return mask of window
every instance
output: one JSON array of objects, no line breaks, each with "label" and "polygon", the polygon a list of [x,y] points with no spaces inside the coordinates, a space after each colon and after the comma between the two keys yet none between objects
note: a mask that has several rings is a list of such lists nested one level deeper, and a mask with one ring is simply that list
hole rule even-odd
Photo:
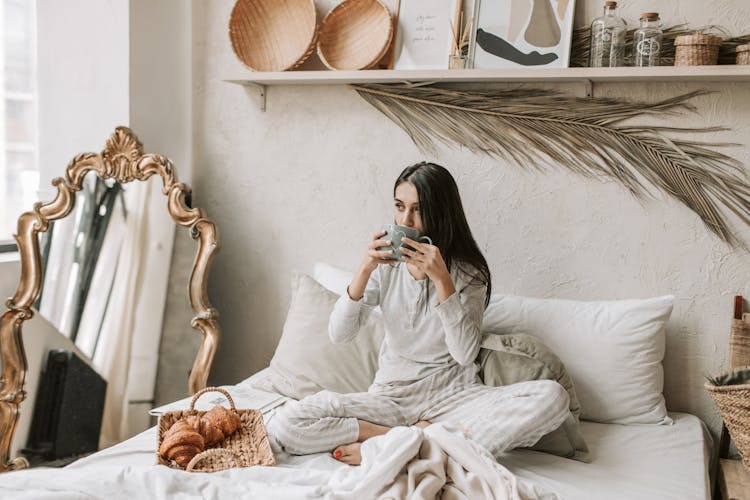
[{"label": "window", "polygon": [[37,198],[39,175],[37,164],[36,125],[36,61],[35,2],[27,0],[0,0],[0,79],[1,83],[0,119],[0,246],[11,241],[16,229],[16,221],[21,212],[30,209]]}]

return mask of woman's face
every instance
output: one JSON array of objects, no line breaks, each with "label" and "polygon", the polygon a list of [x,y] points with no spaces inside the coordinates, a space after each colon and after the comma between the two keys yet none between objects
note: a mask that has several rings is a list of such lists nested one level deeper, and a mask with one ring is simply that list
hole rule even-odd
[{"label": "woman's face", "polygon": [[419,201],[419,197],[415,186],[409,182],[403,182],[396,187],[394,199],[394,220],[396,224],[413,228],[424,234],[420,212]]}]

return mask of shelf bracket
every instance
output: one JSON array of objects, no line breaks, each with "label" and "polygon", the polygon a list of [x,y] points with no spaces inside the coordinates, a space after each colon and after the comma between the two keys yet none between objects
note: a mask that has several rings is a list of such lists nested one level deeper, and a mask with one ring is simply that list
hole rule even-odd
[{"label": "shelf bracket", "polygon": [[593,83],[590,79],[586,79],[582,82],[584,83],[585,94],[586,98],[593,98],[594,96],[594,92]]},{"label": "shelf bracket", "polygon": [[266,112],[267,89],[267,85],[250,82],[244,82],[244,85],[243,85],[248,93],[253,93],[257,92],[260,97],[260,109],[262,112]]}]

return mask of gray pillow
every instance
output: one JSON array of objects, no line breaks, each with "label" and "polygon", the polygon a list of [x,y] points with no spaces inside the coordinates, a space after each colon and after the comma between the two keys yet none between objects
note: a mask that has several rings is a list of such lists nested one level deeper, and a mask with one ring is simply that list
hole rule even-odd
[{"label": "gray pillow", "polygon": [[564,423],[556,430],[542,437],[531,449],[585,462],[589,461],[588,448],[579,430],[579,417],[581,410],[572,380],[568,375],[563,364],[555,354],[537,338],[530,335],[521,333],[502,335],[487,333],[483,339],[478,360],[480,364],[480,376],[486,385],[495,386],[508,385],[523,381],[544,379],[555,380],[565,388],[569,395],[570,402],[569,407],[570,413]]}]

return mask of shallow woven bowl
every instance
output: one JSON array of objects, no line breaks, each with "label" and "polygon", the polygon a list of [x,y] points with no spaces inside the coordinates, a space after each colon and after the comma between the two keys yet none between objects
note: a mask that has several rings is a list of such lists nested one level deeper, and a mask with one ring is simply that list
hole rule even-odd
[{"label": "shallow woven bowl", "polygon": [[317,51],[321,60],[328,68],[336,70],[356,70],[369,68],[374,65],[384,56],[390,44],[393,32],[392,18],[388,8],[378,0],[345,0],[327,14],[321,23]]},{"label": "shallow woven bowl", "polygon": [[240,60],[253,71],[282,71],[295,68],[304,62],[314,49],[317,31],[317,18],[313,0],[237,0],[230,17],[229,34],[233,50]]}]

